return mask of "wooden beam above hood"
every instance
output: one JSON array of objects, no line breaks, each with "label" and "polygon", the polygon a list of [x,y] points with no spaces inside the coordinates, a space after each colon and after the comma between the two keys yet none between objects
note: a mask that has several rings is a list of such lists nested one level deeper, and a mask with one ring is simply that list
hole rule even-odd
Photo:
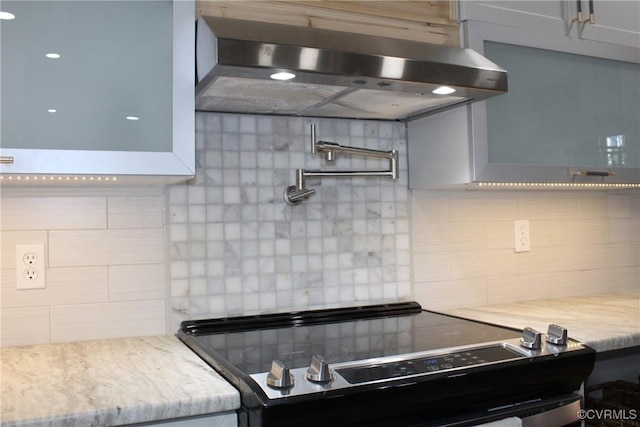
[{"label": "wooden beam above hood", "polygon": [[196,0],[196,16],[202,15],[294,25],[403,39],[459,47],[459,28],[456,17],[454,0],[423,1],[333,1],[327,0],[305,1],[296,0],[240,1]]}]

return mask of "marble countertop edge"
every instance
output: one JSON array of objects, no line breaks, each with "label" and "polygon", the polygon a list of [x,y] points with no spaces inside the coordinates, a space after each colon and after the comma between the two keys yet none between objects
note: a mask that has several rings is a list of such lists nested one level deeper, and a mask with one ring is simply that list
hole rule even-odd
[{"label": "marble countertop edge", "polygon": [[157,336],[2,348],[2,401],[0,417],[2,427],[51,427],[102,426],[157,422],[172,419],[214,414],[236,410],[240,405],[240,393],[173,335]]},{"label": "marble countertop edge", "polygon": [[[74,427],[97,426],[113,426],[153,422],[160,422],[175,419],[208,415],[221,412],[219,402],[212,403],[219,400],[225,396],[218,396],[214,400],[204,397],[197,399],[187,399],[182,402],[169,402],[163,405],[143,405],[85,412],[62,414],[49,417],[1,421],[0,426],[5,427]],[[233,399],[235,394],[229,394],[228,398]],[[193,408],[198,406],[199,410]]]}]

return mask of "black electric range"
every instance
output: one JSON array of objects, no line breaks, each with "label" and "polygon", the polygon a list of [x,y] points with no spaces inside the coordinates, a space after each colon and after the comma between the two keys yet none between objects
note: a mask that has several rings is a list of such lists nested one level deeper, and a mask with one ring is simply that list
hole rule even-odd
[{"label": "black electric range", "polygon": [[[580,397],[574,394],[594,367],[595,351],[562,335],[563,330],[554,325],[546,335],[528,329],[521,331],[458,318],[424,310],[415,301],[332,309],[190,321],[183,322],[177,336],[240,391],[242,407],[238,413],[239,425],[249,427],[280,426],[414,426],[474,425],[513,416],[533,416],[566,406],[565,412],[577,412]],[[577,420],[577,413],[571,418],[553,425],[564,425]]]}]

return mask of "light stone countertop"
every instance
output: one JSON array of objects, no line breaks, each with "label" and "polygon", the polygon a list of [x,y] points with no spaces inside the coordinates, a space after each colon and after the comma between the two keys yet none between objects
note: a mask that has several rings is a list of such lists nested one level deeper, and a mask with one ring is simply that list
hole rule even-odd
[{"label": "light stone countertop", "polygon": [[[148,422],[235,410],[241,405],[238,392],[174,336],[145,337],[1,348],[0,400],[2,427],[79,426],[101,426]],[[570,336],[601,352],[640,346],[640,297],[634,295],[600,295],[542,300],[443,310],[437,311],[465,318],[521,329],[528,326],[545,333],[549,323],[556,323],[567,328]]]},{"label": "light stone countertop", "polygon": [[546,334],[549,323],[554,323],[567,328],[569,337],[578,340],[600,352],[640,346],[640,299],[638,294],[607,294],[581,297],[558,298],[503,304],[441,310],[437,311],[469,319],[521,329],[528,326]]},{"label": "light stone countertop", "polygon": [[1,427],[18,426],[65,426],[103,426],[145,422],[229,411],[233,411],[240,406],[239,393],[178,339],[173,336],[153,336],[146,337],[50,344],[1,348]]}]

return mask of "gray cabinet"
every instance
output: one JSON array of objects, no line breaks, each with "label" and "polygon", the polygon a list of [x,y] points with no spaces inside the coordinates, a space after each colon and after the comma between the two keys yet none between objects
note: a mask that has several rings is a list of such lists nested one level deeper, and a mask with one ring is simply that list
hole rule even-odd
[{"label": "gray cabinet", "polygon": [[[560,184],[613,188],[617,185],[640,183],[640,64],[636,63],[539,48],[539,40],[522,30],[489,24],[466,22],[468,45],[506,69],[509,76],[509,92],[493,99],[428,117],[408,124],[410,185],[413,189],[473,183],[534,183],[550,187]],[[542,46],[549,42],[549,37],[544,37]]]},{"label": "gray cabinet", "polygon": [[[593,23],[589,21],[589,2],[585,0],[550,0],[534,1],[466,0],[459,2],[461,21],[468,20],[512,26],[518,28],[561,35],[578,40],[588,40],[636,48],[640,48],[640,2],[636,1],[614,0],[592,0],[594,19]],[[578,23],[578,4],[580,4],[585,21]]]},{"label": "gray cabinet", "polygon": [[8,163],[0,165],[4,177],[52,175],[55,179],[83,175],[114,176],[148,176],[167,183],[193,177],[195,167],[194,118],[193,95],[194,89],[194,4],[188,1],[153,0],[144,2],[78,1],[35,2],[2,1],[2,10],[12,12],[16,19],[0,21],[2,58],[0,72],[2,101],[1,110],[0,154]]}]

